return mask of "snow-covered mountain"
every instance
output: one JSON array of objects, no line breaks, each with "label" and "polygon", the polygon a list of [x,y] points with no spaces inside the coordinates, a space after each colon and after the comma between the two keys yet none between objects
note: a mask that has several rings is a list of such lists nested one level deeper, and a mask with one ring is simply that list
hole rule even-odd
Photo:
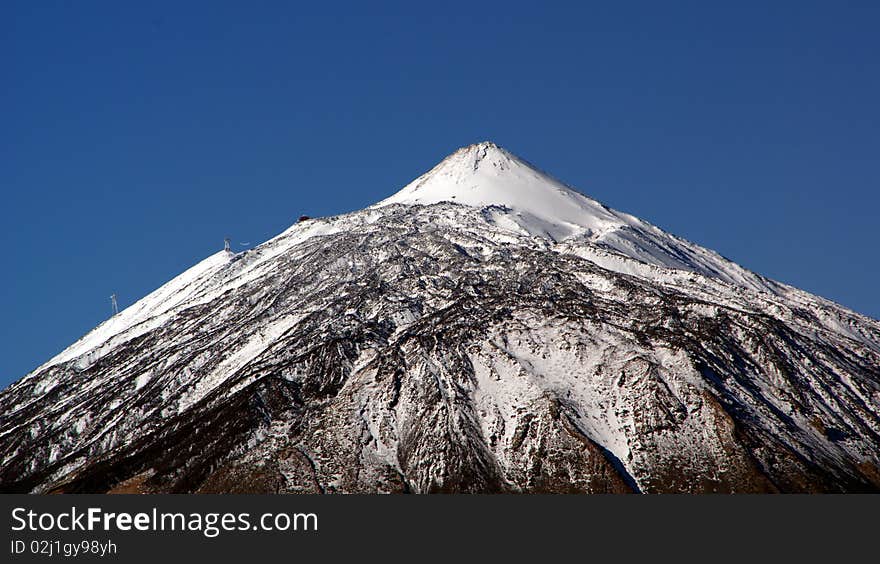
[{"label": "snow-covered mountain", "polygon": [[755,274],[704,248],[588,198],[490,142],[461,149],[385,201],[351,214],[303,221],[249,252],[214,254],[109,320],[0,394],[0,489],[7,491],[280,492],[489,491],[544,492],[880,491],[880,323],[833,303]]}]

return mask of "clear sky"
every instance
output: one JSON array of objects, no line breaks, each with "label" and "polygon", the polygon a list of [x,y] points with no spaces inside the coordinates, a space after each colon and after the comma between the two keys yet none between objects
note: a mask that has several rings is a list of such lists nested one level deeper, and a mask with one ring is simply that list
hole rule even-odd
[{"label": "clear sky", "polygon": [[0,8],[0,225],[3,254],[0,281],[0,387],[21,377],[109,316],[111,292],[125,307],[219,248],[228,233],[237,251],[270,238],[304,215],[330,215],[358,209],[389,195],[460,146],[489,138],[593,197],[717,251],[751,269],[834,300],[876,318],[880,316],[877,214],[880,204],[880,3],[874,2],[480,2],[335,3],[265,2],[4,2]]}]

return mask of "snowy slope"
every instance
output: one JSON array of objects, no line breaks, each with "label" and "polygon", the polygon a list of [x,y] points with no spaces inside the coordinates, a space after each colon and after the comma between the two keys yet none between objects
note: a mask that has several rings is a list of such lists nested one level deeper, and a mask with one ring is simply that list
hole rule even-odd
[{"label": "snowy slope", "polygon": [[248,252],[214,254],[109,320],[0,394],[0,489],[7,491],[841,491],[873,491],[880,488],[880,323],[818,297],[760,277],[714,253],[586,197],[492,143],[464,147],[394,195],[363,211],[301,222]]},{"label": "snowy slope", "polygon": [[[38,372],[47,366],[66,362],[84,355],[102,346],[111,346],[121,344],[119,338],[122,334],[126,340],[137,336],[167,321],[170,312],[184,304],[205,284],[209,284],[214,274],[229,262],[232,256],[229,252],[223,251],[210,256],[129,307],[108,319],[35,371]],[[89,358],[88,363],[96,360],[97,355],[93,353]]]},{"label": "snowy slope", "polygon": [[166,323],[181,311],[216,298],[223,293],[260,276],[266,268],[266,263],[290,246],[316,235],[333,233],[337,228],[318,223],[294,226],[278,236],[246,253],[237,254],[227,251],[222,251],[208,257],[104,322],[32,372],[37,373],[51,366],[77,359],[79,368],[91,365],[114,347],[122,344]]}]

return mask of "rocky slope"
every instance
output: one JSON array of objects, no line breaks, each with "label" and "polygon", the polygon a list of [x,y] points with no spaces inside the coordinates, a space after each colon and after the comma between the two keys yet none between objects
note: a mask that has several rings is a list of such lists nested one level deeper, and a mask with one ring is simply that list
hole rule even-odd
[{"label": "rocky slope", "polygon": [[490,142],[463,148],[395,195],[370,208],[341,216],[304,221],[249,252],[215,254],[113,318],[0,394],[0,491],[38,492],[773,492],[880,491],[880,323],[830,302],[756,275],[705,249],[585,197]]}]

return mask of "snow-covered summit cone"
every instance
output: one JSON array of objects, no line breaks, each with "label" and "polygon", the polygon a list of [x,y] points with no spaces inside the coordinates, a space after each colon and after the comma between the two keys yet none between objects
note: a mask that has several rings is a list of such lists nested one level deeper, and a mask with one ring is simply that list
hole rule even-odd
[{"label": "snow-covered summit cone", "polygon": [[483,142],[459,149],[394,195],[378,203],[377,207],[396,203],[409,204],[431,204],[445,201],[479,207],[495,206],[511,210],[519,225],[533,234],[547,236],[558,240],[588,230],[597,234],[629,224],[638,222],[637,218],[616,212],[587,197],[492,142]]}]

